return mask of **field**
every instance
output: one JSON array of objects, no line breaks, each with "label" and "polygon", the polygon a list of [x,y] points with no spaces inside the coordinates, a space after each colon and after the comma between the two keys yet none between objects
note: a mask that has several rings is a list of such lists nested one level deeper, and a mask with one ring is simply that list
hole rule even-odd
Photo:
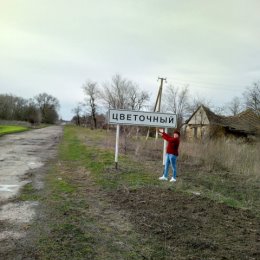
[{"label": "field", "polygon": [[[115,132],[102,130],[95,131],[83,128],[69,126],[65,128],[63,138],[59,147],[58,158],[52,161],[44,178],[44,189],[37,189],[34,182],[27,184],[17,201],[39,201],[41,205],[36,221],[28,229],[28,236],[12,251],[13,255],[21,251],[26,259],[105,259],[156,259],[198,260],[207,259],[260,259],[259,247],[260,237],[259,228],[260,220],[259,216],[260,208],[258,145],[250,145],[249,153],[253,156],[248,163],[245,157],[239,165],[229,160],[239,160],[244,153],[245,145],[232,143],[212,144],[215,151],[215,156],[210,145],[182,143],[178,165],[177,183],[161,182],[157,180],[162,173],[162,141],[151,139],[146,141],[140,136],[121,138],[120,147],[119,170],[114,169],[114,150]],[[223,151],[237,147],[228,158]]]},{"label": "field", "polygon": [[21,126],[7,125],[0,125],[0,136],[6,134],[14,133],[18,132],[22,132],[28,130],[28,128],[26,127]]}]

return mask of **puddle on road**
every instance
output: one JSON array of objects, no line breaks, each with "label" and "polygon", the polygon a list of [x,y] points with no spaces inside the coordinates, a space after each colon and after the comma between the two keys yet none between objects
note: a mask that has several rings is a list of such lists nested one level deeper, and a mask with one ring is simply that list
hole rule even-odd
[{"label": "puddle on road", "polygon": [[19,186],[20,185],[0,185],[0,192],[15,192],[15,190],[13,190]]},{"label": "puddle on road", "polygon": [[28,165],[30,169],[34,169],[39,168],[44,165],[42,162],[30,162],[26,165]]}]

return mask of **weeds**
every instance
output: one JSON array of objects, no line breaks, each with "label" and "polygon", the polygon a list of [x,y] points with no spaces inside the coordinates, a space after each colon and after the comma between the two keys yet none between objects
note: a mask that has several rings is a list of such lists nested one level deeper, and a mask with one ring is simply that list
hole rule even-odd
[{"label": "weeds", "polygon": [[[255,212],[259,212],[260,206],[259,194],[260,178],[260,159],[259,161],[260,148],[258,144],[245,143],[238,140],[221,140],[217,141],[210,141],[207,143],[193,143],[181,142],[180,151],[180,155],[178,161],[178,180],[174,187],[180,191],[200,193],[200,195],[231,206],[251,209]],[[162,164],[162,153],[163,143],[162,139],[156,140],[150,137],[147,141],[143,136],[133,137],[129,137],[127,150],[127,156],[121,156],[119,165],[128,165],[121,169],[125,174],[111,175],[112,174],[103,175],[96,175],[100,177],[99,184],[110,186],[114,188],[119,185],[123,185],[130,180],[132,184],[137,186],[148,185],[156,185],[157,178],[160,176],[163,169]],[[98,131],[94,136],[89,138],[103,140],[96,143],[103,149],[104,135],[106,138],[106,144],[110,144],[111,153],[109,156],[107,150],[102,150],[103,154],[96,145],[94,153],[98,155],[96,159],[104,157],[109,165],[113,160],[114,138],[114,132],[107,132],[102,135],[102,131]],[[141,165],[146,166],[146,171],[150,171],[150,174],[144,175],[138,171]],[[124,139],[126,138],[121,136],[121,155],[124,154]],[[84,130],[85,135],[92,136],[89,130]],[[132,174],[129,174],[129,169],[134,169]],[[83,129],[80,136],[84,139]],[[111,170],[108,165],[107,173]],[[147,180],[145,176],[149,176]]]},{"label": "weeds", "polygon": [[250,178],[260,178],[260,148],[259,143],[245,143],[238,140],[229,140],[222,139],[215,141],[209,141],[205,144],[201,143],[187,143],[183,142],[181,145],[181,156],[195,164],[202,163],[206,167],[208,171],[217,170],[224,170],[229,171],[240,176],[246,176]]},{"label": "weeds", "polygon": [[[254,213],[260,210],[258,182],[253,181],[249,176],[257,178],[258,174],[249,175],[231,171],[231,166],[223,165],[220,159],[212,159],[214,154],[209,151],[204,155],[207,149],[222,149],[216,146],[207,146],[182,143],[181,151],[179,159],[179,174],[176,184],[158,182],[162,169],[162,140],[150,140],[146,141],[140,137],[129,140],[127,150],[121,148],[121,152],[127,151],[127,155],[121,155],[119,159],[119,170],[114,169],[114,132],[94,131],[84,128],[66,127],[63,140],[59,148],[59,156],[58,161],[47,175],[45,182],[46,189],[39,199],[46,207],[43,213],[48,218],[38,228],[39,237],[36,247],[36,258],[41,259],[159,259],[198,259],[200,255],[204,259],[212,259],[219,255],[223,258],[229,251],[233,257],[243,254],[241,260],[247,254],[252,254],[249,244],[245,244],[243,239],[256,244],[254,239],[256,218],[245,211],[240,211],[226,206],[241,208],[250,208]],[[32,186],[28,185],[25,189],[24,199],[35,196]],[[244,235],[245,223],[249,223],[248,233]],[[232,234],[227,239],[228,231]],[[235,245],[230,249],[230,244]]]},{"label": "weeds", "polygon": [[[147,185],[153,182],[152,177],[148,175],[140,165],[136,165],[125,157],[120,157],[120,168],[116,171],[113,166],[113,151],[106,150],[93,146],[86,146],[83,141],[86,130],[81,128],[65,127],[64,137],[59,149],[59,160],[50,172],[46,175],[46,191],[41,200],[46,206],[46,215],[51,216],[50,220],[45,221],[39,228],[39,238],[37,246],[37,257],[45,259],[96,259],[100,260],[111,259],[140,259],[144,257],[152,260],[151,256],[156,256],[161,254],[165,254],[165,250],[161,252],[157,252],[158,248],[153,238],[146,239],[140,236],[120,214],[118,211],[112,211],[110,202],[106,200],[106,195],[102,195],[102,191],[113,192],[118,189],[136,189],[141,186]],[[92,131],[91,139],[96,140],[95,132]],[[101,138],[105,138],[102,132]],[[91,177],[87,174],[91,171]],[[102,143],[100,139],[96,141]],[[164,259],[160,257],[155,259]]]},{"label": "weeds", "polygon": [[32,184],[33,183],[29,183],[24,186],[20,195],[19,198],[20,201],[36,201],[40,200],[40,197],[37,192],[34,188]]}]

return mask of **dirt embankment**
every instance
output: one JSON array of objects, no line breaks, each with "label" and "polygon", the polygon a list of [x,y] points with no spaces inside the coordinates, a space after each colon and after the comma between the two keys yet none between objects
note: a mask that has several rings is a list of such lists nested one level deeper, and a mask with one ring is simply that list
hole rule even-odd
[{"label": "dirt embankment", "polygon": [[259,245],[260,232],[259,231],[260,223],[258,219],[248,211],[229,207],[223,204],[216,203],[207,199],[194,195],[190,195],[183,193],[179,193],[173,190],[163,190],[159,188],[141,188],[143,189],[133,190],[128,192],[120,191],[114,194],[113,201],[117,204],[119,208],[129,213],[129,217],[131,221],[142,233],[157,237],[168,251],[172,252],[172,257],[166,259],[202,259],[236,259],[256,259],[260,256]]}]

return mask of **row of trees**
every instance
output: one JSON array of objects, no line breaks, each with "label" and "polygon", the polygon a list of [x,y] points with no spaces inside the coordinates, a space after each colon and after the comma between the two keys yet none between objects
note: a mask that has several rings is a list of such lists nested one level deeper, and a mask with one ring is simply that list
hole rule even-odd
[{"label": "row of trees", "polygon": [[119,75],[112,76],[111,82],[106,82],[101,88],[98,83],[90,80],[86,81],[83,86],[83,90],[85,97],[84,101],[76,106],[73,110],[75,115],[73,119],[77,124],[80,124],[80,119],[82,119],[82,111],[86,110],[87,113],[91,119],[92,125],[95,128],[97,128],[98,122],[97,118],[102,119],[100,113],[102,109],[106,111],[110,108],[120,109],[139,110],[144,109],[147,102],[150,98],[148,92],[140,90],[138,85],[132,81],[126,79]]},{"label": "row of trees", "polygon": [[46,93],[41,93],[33,98],[27,99],[8,94],[0,94],[0,119],[6,120],[10,120],[27,121],[33,124],[43,123],[54,124],[58,119],[58,110],[60,106],[58,99]]},{"label": "row of trees", "polygon": [[210,102],[204,98],[196,97],[191,99],[191,97],[188,86],[180,88],[174,86],[170,86],[166,89],[165,100],[165,105],[164,109],[171,112],[177,114],[178,122],[178,127],[182,124],[184,119],[190,116],[200,105],[204,105],[208,107],[217,114],[226,115],[231,115],[235,116],[246,109],[250,108],[257,114],[260,116],[260,81],[254,83],[243,92],[241,97],[235,97],[228,103],[220,107],[216,107],[212,106]]},{"label": "row of trees", "polygon": [[[134,110],[151,110],[148,102],[150,99],[150,95],[147,91],[142,91],[136,83],[126,79],[119,75],[115,75],[110,82],[107,82],[100,87],[97,82],[88,80],[83,86],[84,95],[85,97],[84,102],[78,104],[76,108],[73,111],[75,115],[73,119],[77,124],[81,124],[82,120],[91,122],[92,127],[97,127],[97,118],[102,119],[98,110],[102,108],[106,111],[110,108]],[[170,112],[177,115],[177,127],[180,127],[187,118],[196,110],[198,106],[203,105],[207,106],[217,114],[230,115],[236,115],[247,108],[251,108],[260,116],[260,81],[253,84],[245,90],[241,98],[236,97],[223,107],[213,107],[209,101],[201,97],[192,98],[188,86],[178,87],[171,85],[167,86],[164,91],[162,106],[161,110],[164,112]],[[82,116],[84,110],[86,114]]]}]

